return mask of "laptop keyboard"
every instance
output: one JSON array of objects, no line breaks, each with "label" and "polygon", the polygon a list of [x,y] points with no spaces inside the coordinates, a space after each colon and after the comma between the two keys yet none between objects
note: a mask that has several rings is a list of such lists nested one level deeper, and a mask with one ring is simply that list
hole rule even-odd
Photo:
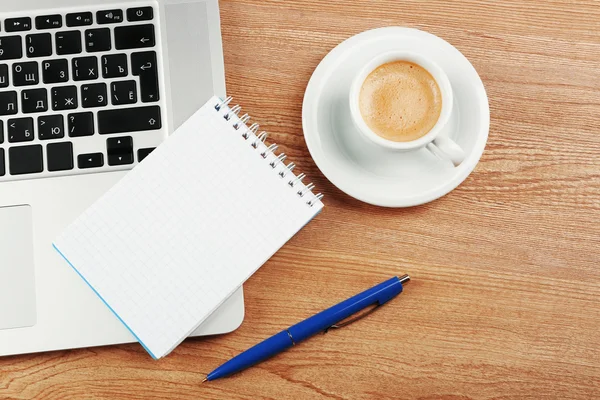
[{"label": "laptop keyboard", "polygon": [[129,7],[120,3],[114,7],[103,5],[99,9],[58,10],[32,15],[0,15],[0,182],[6,181],[128,169],[144,159],[166,137],[159,23],[154,5],[141,6],[138,2]]}]

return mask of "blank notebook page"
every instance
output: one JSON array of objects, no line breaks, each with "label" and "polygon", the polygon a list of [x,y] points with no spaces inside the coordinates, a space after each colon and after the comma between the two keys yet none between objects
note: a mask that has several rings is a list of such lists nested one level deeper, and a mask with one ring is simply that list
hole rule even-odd
[{"label": "blank notebook page", "polygon": [[225,105],[218,112],[214,107],[221,101],[215,97],[187,121],[157,149],[84,213],[55,241],[54,246],[134,335],[154,358],[164,357],[192,332],[281,247],[323,208],[321,201],[301,183],[293,181],[295,177],[234,114],[228,122],[224,117],[231,110]]}]

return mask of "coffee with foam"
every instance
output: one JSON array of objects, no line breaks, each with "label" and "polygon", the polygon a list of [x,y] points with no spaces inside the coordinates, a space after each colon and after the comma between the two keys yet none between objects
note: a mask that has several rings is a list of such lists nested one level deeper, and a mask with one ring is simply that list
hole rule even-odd
[{"label": "coffee with foam", "polygon": [[440,116],[442,108],[442,96],[439,86],[431,74],[424,68],[414,63],[407,61],[394,61],[379,66],[369,74],[362,85],[359,96],[359,107],[362,118],[369,128],[380,137],[395,142],[409,142],[425,136],[436,124]]}]

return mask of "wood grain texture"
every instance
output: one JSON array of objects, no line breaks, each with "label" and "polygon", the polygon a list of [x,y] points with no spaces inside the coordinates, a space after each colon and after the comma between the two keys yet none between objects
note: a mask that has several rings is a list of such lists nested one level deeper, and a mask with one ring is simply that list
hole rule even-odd
[{"label": "wood grain texture", "polygon": [[[228,335],[187,341],[166,359],[154,363],[137,344],[0,359],[0,398],[30,399],[388,399],[600,399],[600,78],[600,2],[592,0],[468,1],[351,0],[323,1],[225,0],[220,2],[228,89],[326,195],[326,210],[246,283],[247,317],[240,330]],[[362,204],[339,192],[318,170],[308,154],[301,128],[301,105],[306,84],[319,61],[341,41],[363,30],[390,25],[417,27],[443,37],[464,53],[479,71],[488,92],[491,109],[491,132],[485,153],[474,173],[455,191],[436,202],[410,209],[384,209]],[[319,310],[391,276],[406,272],[414,278],[403,295],[385,308],[347,329],[319,336],[271,360],[227,380],[200,385],[204,373],[258,341]]]}]

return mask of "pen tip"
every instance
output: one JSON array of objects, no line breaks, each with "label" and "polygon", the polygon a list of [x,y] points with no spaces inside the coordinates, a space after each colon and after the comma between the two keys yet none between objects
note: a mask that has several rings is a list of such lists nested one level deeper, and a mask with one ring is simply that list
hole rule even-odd
[{"label": "pen tip", "polygon": [[406,283],[406,282],[410,281],[410,279],[409,275],[405,275],[407,274],[403,275],[398,278],[402,284]]},{"label": "pen tip", "polygon": [[204,383],[208,381],[208,379],[206,378],[204,378],[201,383]]}]

